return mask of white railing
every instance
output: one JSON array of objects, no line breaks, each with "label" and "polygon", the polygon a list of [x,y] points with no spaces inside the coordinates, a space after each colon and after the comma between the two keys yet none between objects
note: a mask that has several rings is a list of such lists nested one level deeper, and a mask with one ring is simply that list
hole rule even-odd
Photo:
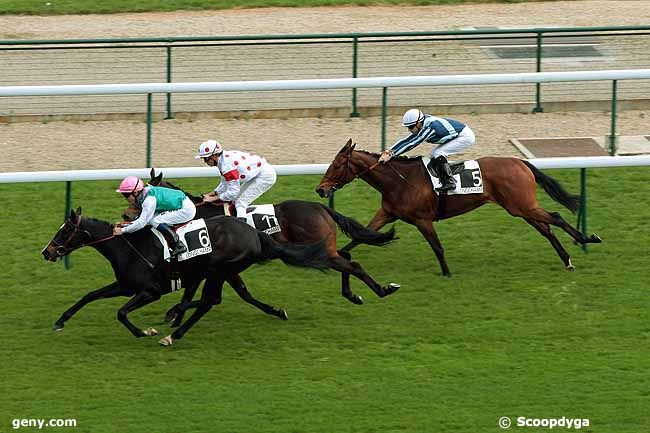
[{"label": "white railing", "polygon": [[535,83],[573,81],[601,81],[643,79],[650,79],[650,69],[641,69],[637,70],[617,70],[504,74],[486,74],[464,75],[358,78],[287,80],[215,82],[181,83],[108,84],[98,85],[20,86],[0,86],[0,97],[25,96],[49,96],[72,95],[173,93],[218,92],[331,89],[375,88],[459,85]]},{"label": "white railing", "polygon": [[[142,168],[138,169],[119,169],[26,172],[0,173],[0,183],[52,182],[67,181],[112,180],[121,179],[129,175],[135,175],[145,179],[149,178],[150,168]],[[566,168],[598,168],[632,166],[650,166],[650,155],[641,155],[639,156],[628,156],[568,157],[546,158],[528,159],[532,164],[541,169]],[[212,177],[216,175],[213,167],[168,167],[166,168],[156,168],[156,173],[162,172],[166,178],[179,178]],[[329,164],[307,164],[305,165],[273,165],[279,175],[289,175],[324,174]]]}]

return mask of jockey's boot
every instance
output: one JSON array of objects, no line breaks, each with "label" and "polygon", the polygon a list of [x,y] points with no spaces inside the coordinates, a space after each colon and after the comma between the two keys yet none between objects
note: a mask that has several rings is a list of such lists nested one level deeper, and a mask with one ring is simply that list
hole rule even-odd
[{"label": "jockey's boot", "polygon": [[437,176],[437,167],[438,161],[437,163],[437,158],[431,158],[427,165],[427,168],[431,176]]},{"label": "jockey's boot", "polygon": [[162,223],[158,225],[157,229],[167,237],[168,241],[170,241],[170,256],[175,257],[180,254],[186,252],[187,250],[184,244],[180,240],[178,236],[167,224]]},{"label": "jockey's boot", "polygon": [[440,156],[436,158],[438,172],[440,180],[442,185],[436,191],[447,191],[455,189],[456,185],[455,181],[453,177],[452,172],[447,160],[444,156]]}]

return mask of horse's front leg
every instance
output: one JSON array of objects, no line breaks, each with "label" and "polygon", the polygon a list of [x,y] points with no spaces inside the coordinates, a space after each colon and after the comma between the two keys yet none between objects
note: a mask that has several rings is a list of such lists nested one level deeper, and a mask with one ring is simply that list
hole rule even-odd
[{"label": "horse's front leg", "polygon": [[[367,227],[375,231],[378,231],[387,224],[392,222],[396,220],[397,218],[383,209],[383,207],[378,209],[375,214],[371,220],[368,224]],[[339,251],[342,252],[348,252],[361,243],[360,241],[352,240]]]},{"label": "horse's front leg", "polygon": [[65,311],[55,323],[53,329],[58,331],[63,329],[66,321],[67,321],[82,308],[89,303],[99,299],[110,298],[120,296],[127,296],[127,292],[120,287],[117,281],[114,282],[103,287],[90,292],[85,295],[76,303],[71,307]]},{"label": "horse's front leg", "polygon": [[138,293],[133,297],[122,307],[118,310],[117,319],[136,337],[154,336],[159,332],[153,328],[149,328],[146,330],[138,329],[133,323],[129,321],[127,315],[131,312],[148,304],[159,299],[160,295],[156,292],[150,292],[149,290],[145,290]]},{"label": "horse's front leg", "polygon": [[444,250],[431,221],[427,220],[419,220],[414,222],[414,224],[425,238],[436,255],[440,265],[443,276],[451,276],[444,254]]}]

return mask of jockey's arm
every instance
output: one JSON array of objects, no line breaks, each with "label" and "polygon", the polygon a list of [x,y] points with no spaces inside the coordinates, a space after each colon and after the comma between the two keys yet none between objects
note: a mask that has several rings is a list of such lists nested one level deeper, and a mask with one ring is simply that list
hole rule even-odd
[{"label": "jockey's arm", "polygon": [[216,191],[220,200],[225,201],[234,201],[238,198],[240,191],[241,187],[239,177],[239,173],[236,169],[229,172],[223,174],[222,182],[219,185],[215,191]]},{"label": "jockey's arm", "polygon": [[139,217],[129,225],[121,229],[121,233],[131,233],[139,230],[145,227],[151,220],[154,216],[157,203],[156,197],[152,195],[148,195],[145,199],[142,204],[142,210]]}]

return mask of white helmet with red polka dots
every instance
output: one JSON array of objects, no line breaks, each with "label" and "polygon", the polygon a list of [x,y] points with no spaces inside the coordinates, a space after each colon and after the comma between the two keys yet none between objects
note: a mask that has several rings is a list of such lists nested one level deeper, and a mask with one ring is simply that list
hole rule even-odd
[{"label": "white helmet with red polka dots", "polygon": [[223,147],[218,141],[210,139],[202,143],[199,147],[197,155],[196,154],[195,159],[208,158],[215,154],[220,155],[223,151]]}]

